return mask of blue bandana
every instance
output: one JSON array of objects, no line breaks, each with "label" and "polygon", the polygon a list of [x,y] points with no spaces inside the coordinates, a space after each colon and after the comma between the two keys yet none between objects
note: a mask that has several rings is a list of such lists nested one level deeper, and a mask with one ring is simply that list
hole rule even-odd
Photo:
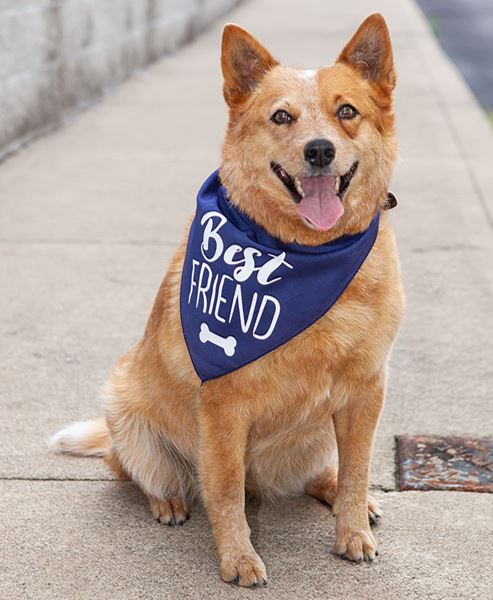
[{"label": "blue bandana", "polygon": [[283,344],[310,326],[327,312],[339,298],[358,271],[374,244],[378,232],[379,214],[375,217],[367,230],[359,234],[344,236],[326,244],[314,247],[283,243],[270,235],[232,205],[216,171],[205,182],[198,193],[196,214],[190,230],[181,283],[180,308],[183,332],[190,356],[199,378],[204,382],[229,373],[259,358]]}]

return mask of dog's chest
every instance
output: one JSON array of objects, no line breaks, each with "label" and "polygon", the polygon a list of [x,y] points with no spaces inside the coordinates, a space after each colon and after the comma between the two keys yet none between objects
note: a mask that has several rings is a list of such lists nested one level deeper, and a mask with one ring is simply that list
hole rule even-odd
[{"label": "dog's chest", "polygon": [[313,382],[313,376],[325,390],[331,387],[334,377],[349,369],[354,362],[373,352],[379,329],[377,310],[373,303],[365,303],[352,298],[339,301],[333,308],[314,324],[296,338],[282,347],[278,351],[288,363],[293,373],[302,376],[304,372]]}]

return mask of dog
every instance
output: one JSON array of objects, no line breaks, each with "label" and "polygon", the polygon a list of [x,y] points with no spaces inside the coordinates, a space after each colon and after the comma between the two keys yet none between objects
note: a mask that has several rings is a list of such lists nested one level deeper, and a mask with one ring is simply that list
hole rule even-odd
[{"label": "dog", "polygon": [[394,236],[388,216],[388,187],[397,152],[392,96],[396,81],[389,32],[382,16],[374,13],[363,22],[332,66],[312,71],[284,67],[247,31],[231,23],[224,28],[221,61],[229,119],[220,168],[200,190],[198,211],[168,268],[141,340],[118,361],[108,386],[105,419],[72,424],[51,437],[55,451],[103,457],[120,478],[133,480],[148,497],[154,518],[169,525],[182,524],[189,518],[189,506],[195,497],[203,498],[216,542],[222,580],[244,586],[266,585],[266,568],[252,545],[244,509],[247,492],[267,498],[307,494],[330,506],[336,517],[335,553],[352,561],[373,560],[378,552],[370,524],[382,515],[377,503],[368,494],[370,454],[385,392],[388,357],[403,314],[404,300]]}]

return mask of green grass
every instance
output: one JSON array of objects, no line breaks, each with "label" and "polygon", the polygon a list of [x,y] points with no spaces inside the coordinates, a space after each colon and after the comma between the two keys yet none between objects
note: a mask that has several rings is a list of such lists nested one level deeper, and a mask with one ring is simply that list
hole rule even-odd
[{"label": "green grass", "polygon": [[493,126],[493,110],[486,110],[486,114],[489,120],[491,125]]},{"label": "green grass", "polygon": [[429,19],[429,23],[432,30],[435,36],[438,37],[439,25],[440,27],[439,18],[436,16],[430,16]]}]

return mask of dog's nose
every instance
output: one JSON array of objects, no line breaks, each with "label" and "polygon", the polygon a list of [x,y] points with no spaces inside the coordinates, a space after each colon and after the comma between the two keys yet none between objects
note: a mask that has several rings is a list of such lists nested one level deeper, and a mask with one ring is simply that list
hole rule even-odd
[{"label": "dog's nose", "polygon": [[335,156],[336,150],[334,144],[330,141],[326,139],[316,139],[307,143],[304,149],[304,155],[305,159],[310,165],[324,167],[331,163]]}]

